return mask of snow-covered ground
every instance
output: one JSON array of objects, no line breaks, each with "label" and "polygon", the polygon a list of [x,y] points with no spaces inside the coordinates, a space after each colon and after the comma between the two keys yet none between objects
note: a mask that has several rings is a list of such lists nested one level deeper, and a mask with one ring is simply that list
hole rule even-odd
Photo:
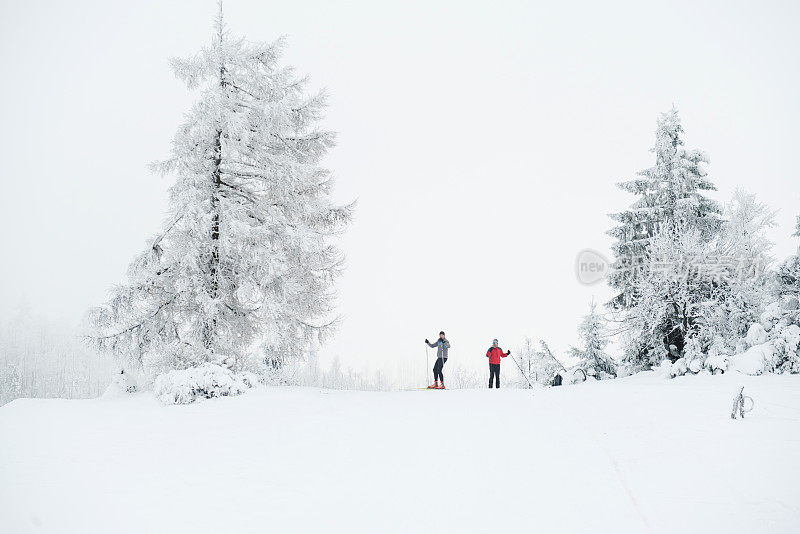
[{"label": "snow-covered ground", "polygon": [[[433,532],[800,532],[800,376],[692,376],[669,380],[647,373],[619,380],[542,390],[478,390],[363,392],[268,387],[240,396],[181,406],[162,406],[148,393],[98,400],[17,400],[0,409],[0,532],[35,532]],[[732,400],[740,385],[755,399],[755,408],[743,421],[729,419]]]}]

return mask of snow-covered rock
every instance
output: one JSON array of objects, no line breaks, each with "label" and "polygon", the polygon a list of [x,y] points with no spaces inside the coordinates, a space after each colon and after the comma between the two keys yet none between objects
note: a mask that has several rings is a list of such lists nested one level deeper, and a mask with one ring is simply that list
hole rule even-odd
[{"label": "snow-covered rock", "polygon": [[200,398],[211,398],[241,394],[249,388],[255,385],[254,375],[249,374],[236,374],[227,368],[214,364],[206,363],[198,367],[181,370],[174,370],[161,375],[154,382],[154,392],[157,398],[165,404],[189,404]]}]

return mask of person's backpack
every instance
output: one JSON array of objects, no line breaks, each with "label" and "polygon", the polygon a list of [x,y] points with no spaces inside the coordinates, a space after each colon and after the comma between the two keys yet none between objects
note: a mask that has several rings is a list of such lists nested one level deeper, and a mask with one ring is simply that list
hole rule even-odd
[{"label": "person's backpack", "polygon": [[554,377],[552,381],[552,386],[561,386],[562,384],[562,378],[559,372]]}]

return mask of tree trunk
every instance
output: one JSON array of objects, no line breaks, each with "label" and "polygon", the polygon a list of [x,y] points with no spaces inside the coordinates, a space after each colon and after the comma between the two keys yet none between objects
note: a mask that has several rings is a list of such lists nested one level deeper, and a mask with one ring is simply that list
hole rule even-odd
[{"label": "tree trunk", "polygon": [[[212,300],[217,300],[219,296],[219,253],[220,219],[219,191],[221,184],[222,136],[222,132],[218,130],[214,143],[215,155],[213,172],[212,176],[214,185],[211,201],[212,220],[211,227],[211,255],[209,263],[209,295]],[[206,318],[203,335],[204,347],[213,353],[214,337],[216,326],[216,317]]]}]

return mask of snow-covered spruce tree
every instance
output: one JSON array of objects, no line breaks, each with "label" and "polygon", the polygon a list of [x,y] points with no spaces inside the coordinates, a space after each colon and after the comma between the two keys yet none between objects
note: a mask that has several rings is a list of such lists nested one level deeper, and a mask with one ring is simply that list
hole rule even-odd
[{"label": "snow-covered spruce tree", "polygon": [[608,342],[603,331],[604,320],[596,310],[596,304],[593,299],[590,304],[590,311],[584,318],[579,327],[579,334],[583,342],[584,349],[571,347],[571,355],[579,360],[578,366],[582,368],[588,376],[592,376],[597,379],[611,378],[616,376],[616,362],[605,352]]},{"label": "snow-covered spruce tree", "polygon": [[625,211],[609,216],[619,224],[607,233],[617,240],[612,248],[615,258],[609,278],[610,285],[620,292],[610,304],[617,308],[627,308],[633,305],[637,297],[634,288],[635,277],[646,275],[646,254],[649,243],[665,224],[696,228],[709,239],[715,235],[721,223],[720,219],[721,207],[702,193],[717,189],[708,178],[704,165],[709,161],[707,155],[699,150],[684,149],[683,130],[677,111],[674,107],[658,117],[655,144],[651,150],[656,156],[655,165],[639,172],[637,178],[619,183],[618,187],[637,196],[637,200]]},{"label": "snow-covered spruce tree", "polygon": [[[612,248],[615,258],[609,278],[609,284],[620,292],[608,305],[622,313],[622,322],[626,324],[628,345],[625,349],[625,358],[632,368],[646,368],[653,362],[659,361],[665,349],[674,344],[679,352],[684,348],[683,330],[678,323],[672,323],[668,314],[664,322],[653,332],[651,324],[640,324],[641,316],[630,320],[628,311],[636,305],[641,296],[637,291],[642,279],[649,277],[651,258],[649,250],[654,239],[661,233],[673,236],[690,228],[703,243],[715,239],[722,222],[720,218],[721,208],[716,202],[706,197],[703,192],[715,190],[713,183],[708,179],[704,164],[708,163],[708,158],[702,151],[683,149],[683,130],[676,108],[659,115],[655,143],[651,150],[657,156],[655,165],[638,173],[639,178],[621,183],[619,187],[638,196],[637,201],[626,211],[611,215],[619,224],[608,233],[617,239]],[[637,327],[647,327],[637,331]]]},{"label": "snow-covered spruce tree", "polygon": [[216,363],[234,372],[255,366],[280,367],[287,358],[301,357],[310,341],[329,333],[333,281],[341,270],[342,257],[329,238],[342,231],[351,217],[352,206],[334,206],[331,199],[333,183],[330,173],[319,162],[335,142],[335,134],[318,126],[326,106],[324,93],[306,95],[307,79],[278,63],[285,43],[260,44],[232,37],[224,26],[221,4],[211,45],[190,58],[170,60],[173,71],[192,90],[199,90],[199,97],[174,137],[171,157],[153,168],[177,178],[170,190],[170,214],[164,227],[130,265],[126,283],[115,288],[110,301],[90,311],[91,337],[97,346],[138,360],[153,374]]}]

